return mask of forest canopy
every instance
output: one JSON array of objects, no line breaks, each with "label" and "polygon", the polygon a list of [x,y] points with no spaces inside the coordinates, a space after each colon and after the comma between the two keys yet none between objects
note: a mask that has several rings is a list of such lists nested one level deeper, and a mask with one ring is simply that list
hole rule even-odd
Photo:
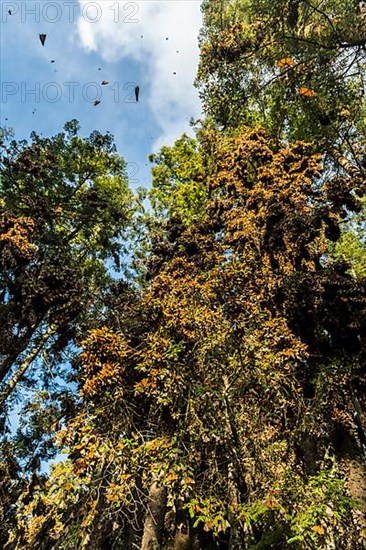
[{"label": "forest canopy", "polygon": [[[151,156],[151,187],[134,193],[129,188],[125,161],[116,151],[112,135],[95,132],[83,138],[76,120],[71,120],[58,135],[44,139],[33,132],[30,143],[19,142],[4,129],[1,135],[0,224],[0,354],[1,437],[0,442],[0,544],[5,550],[43,549],[202,550],[319,549],[360,550],[366,546],[366,198],[366,104],[365,100],[366,12],[362,2],[331,0],[203,0],[204,25],[199,36],[201,56],[196,80],[205,116],[194,124],[195,137],[183,136]],[[9,415],[17,402],[23,408],[18,429],[13,431]],[[48,473],[43,466],[57,456]]]}]

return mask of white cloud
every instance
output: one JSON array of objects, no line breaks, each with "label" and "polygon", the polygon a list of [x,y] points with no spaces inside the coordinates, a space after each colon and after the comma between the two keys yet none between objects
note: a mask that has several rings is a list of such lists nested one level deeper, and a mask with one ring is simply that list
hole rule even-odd
[{"label": "white cloud", "polygon": [[[199,0],[146,0],[129,2],[102,0],[93,3],[88,0],[79,0],[84,16],[79,18],[78,27],[81,44],[87,51],[95,51],[107,62],[117,62],[123,60],[129,60],[140,63],[144,74],[141,84],[141,95],[148,104],[160,128],[160,135],[155,144],[154,150],[163,144],[170,144],[185,131],[189,131],[188,118],[200,116],[201,110],[198,93],[193,84],[197,69],[199,56],[198,41],[198,34],[202,24],[202,18]],[[92,4],[98,4],[101,9],[93,8]],[[92,18],[100,19],[94,23],[90,22]]]}]

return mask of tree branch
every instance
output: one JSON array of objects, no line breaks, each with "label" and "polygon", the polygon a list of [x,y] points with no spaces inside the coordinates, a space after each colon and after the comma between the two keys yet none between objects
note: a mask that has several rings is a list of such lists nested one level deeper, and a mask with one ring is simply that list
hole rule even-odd
[{"label": "tree branch", "polygon": [[6,400],[12,392],[18,383],[32,363],[50,337],[56,332],[57,328],[55,325],[50,325],[46,331],[41,337],[37,345],[33,348],[25,359],[21,364],[11,379],[2,389],[0,393],[0,409],[2,408]]},{"label": "tree branch", "polygon": [[0,382],[4,379],[11,367],[18,357],[27,347],[33,334],[38,327],[41,321],[34,326],[30,327],[22,337],[18,341],[16,348],[14,352],[7,354],[3,354],[8,356],[0,363]]}]

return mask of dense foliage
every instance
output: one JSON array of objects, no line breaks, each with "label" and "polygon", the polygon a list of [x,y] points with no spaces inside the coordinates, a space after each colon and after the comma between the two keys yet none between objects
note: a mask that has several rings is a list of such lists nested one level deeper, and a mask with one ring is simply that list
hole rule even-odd
[{"label": "dense foliage", "polygon": [[[4,392],[21,367],[33,368],[35,381],[50,384],[42,362],[34,360],[42,348],[61,376],[63,361],[59,352],[72,342],[67,393],[55,392],[51,407],[50,395],[39,392],[28,402],[28,439],[3,435],[0,495],[5,528],[0,533],[5,549],[76,549],[207,550],[214,549],[261,550],[274,548],[360,550],[366,546],[366,416],[365,151],[364,56],[366,43],[364,9],[353,2],[293,0],[204,1],[204,27],[201,34],[201,61],[197,79],[207,113],[194,139],[184,136],[152,157],[152,188],[147,193],[152,209],[133,218],[132,200],[124,175],[124,162],[115,155],[110,136],[95,134],[85,141],[77,136],[75,122],[68,125],[69,132],[44,141],[34,136],[32,146],[12,145],[3,166],[1,227],[3,310],[9,323],[5,362],[17,352],[4,379]],[[143,264],[129,281],[112,282],[104,261],[123,255],[122,236],[131,222],[138,231],[132,261],[143,258]],[[31,445],[46,441],[65,454],[45,476],[34,463],[24,468],[20,458],[29,458]],[[38,303],[44,304],[39,321],[22,348],[22,339],[37,318]],[[45,443],[36,457],[48,457]]]},{"label": "dense foliage", "polygon": [[[75,399],[67,378],[70,369],[69,354],[75,345],[75,338],[100,322],[104,315],[106,296],[111,292],[112,282],[107,262],[113,260],[119,266],[123,250],[121,239],[132,217],[132,193],[128,190],[125,163],[116,153],[112,137],[95,132],[87,139],[79,137],[76,120],[65,125],[65,132],[51,138],[41,138],[34,133],[30,144],[13,140],[5,132],[2,137],[0,196],[0,317],[1,323],[0,346],[0,404],[3,433],[0,448],[4,488],[9,488],[8,474],[14,485],[13,497],[17,497],[17,486],[27,485],[27,477],[37,473],[43,460],[56,454],[52,437],[63,419],[71,413]],[[7,531],[6,516],[15,512],[4,495],[3,502],[2,530]],[[9,436],[9,420],[19,415],[19,427],[14,438]],[[14,398],[22,403],[22,410],[15,406]]]},{"label": "dense foliage", "polygon": [[358,167],[362,168],[362,145],[366,121],[365,87],[366,63],[366,11],[363,3],[352,0],[260,0],[255,2],[251,0],[206,0],[204,4],[205,26],[201,35],[201,61],[197,77],[208,116],[222,128],[235,127],[243,123],[264,125],[278,139],[299,139],[314,140],[318,151],[325,151],[339,162],[344,155]]},{"label": "dense foliage", "polygon": [[49,327],[53,327],[49,335],[56,336],[56,350],[62,349],[74,334],[77,327],[89,317],[95,318],[95,291],[106,286],[108,275],[105,261],[112,258],[119,265],[122,252],[120,239],[131,217],[132,194],[128,190],[124,161],[116,154],[111,136],[103,136],[95,131],[88,140],[78,137],[76,120],[66,125],[66,132],[51,138],[41,138],[33,133],[31,144],[3,141],[2,170],[0,194],[1,252],[1,283],[2,301],[0,316],[2,328],[0,350],[3,360],[0,367],[1,381],[5,381],[21,355]]}]

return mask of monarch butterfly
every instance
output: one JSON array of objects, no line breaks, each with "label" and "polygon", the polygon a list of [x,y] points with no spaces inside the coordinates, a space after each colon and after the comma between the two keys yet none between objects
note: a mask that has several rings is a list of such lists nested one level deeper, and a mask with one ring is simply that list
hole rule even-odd
[{"label": "monarch butterfly", "polygon": [[109,83],[109,81],[103,80],[101,83],[101,85],[108,85]]},{"label": "monarch butterfly", "polygon": [[308,97],[313,97],[317,95],[317,91],[316,93],[313,89],[305,87],[300,87],[299,92],[301,96]]},{"label": "monarch butterfly", "polygon": [[41,42],[42,46],[46,45],[45,44],[46,39],[47,35],[45,34],[39,34],[39,38]]},{"label": "monarch butterfly", "polygon": [[276,64],[276,66],[282,68],[282,67],[291,66],[295,65],[295,61],[293,59],[289,58],[281,58]]},{"label": "monarch butterfly", "polygon": [[101,102],[100,100],[95,100],[93,104],[95,106],[99,105]]},{"label": "monarch butterfly", "polygon": [[321,525],[316,525],[312,527],[312,530],[316,532],[321,535],[323,535],[325,534],[325,530],[323,526]]},{"label": "monarch butterfly", "polygon": [[269,499],[263,502],[264,506],[265,506],[272,509],[277,507],[277,505],[276,501],[272,500],[273,499]]}]

